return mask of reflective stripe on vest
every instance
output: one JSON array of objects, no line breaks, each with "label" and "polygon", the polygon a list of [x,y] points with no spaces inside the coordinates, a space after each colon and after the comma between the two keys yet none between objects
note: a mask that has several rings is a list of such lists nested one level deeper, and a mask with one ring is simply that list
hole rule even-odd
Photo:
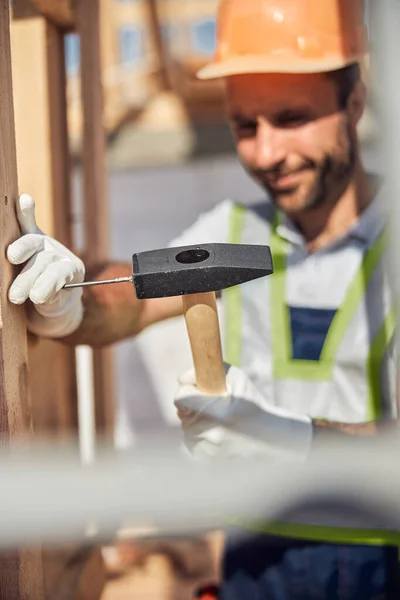
[{"label": "reflective stripe on vest", "polygon": [[[276,380],[291,379],[314,381],[331,381],[336,355],[341,342],[352,319],[364,296],[369,282],[388,245],[387,237],[383,232],[365,254],[363,261],[350,286],[341,307],[336,313],[325,340],[319,361],[291,359],[291,334],[288,308],[282,300],[285,296],[286,286],[286,277],[287,243],[276,234],[276,221],[270,236],[270,244],[275,273],[270,277],[271,311],[275,316],[271,321],[271,340],[273,367],[273,375]],[[392,308],[388,313],[378,333],[371,344],[366,366],[369,394],[367,414],[367,421],[373,421],[381,418],[382,404],[379,377],[379,373],[384,356],[394,333],[396,322],[396,309]],[[240,367],[242,344],[242,307],[240,286],[225,290],[224,299],[226,315],[226,327],[225,354],[227,362]],[[234,205],[231,216],[229,243],[240,243],[245,221],[246,209],[243,205]]]},{"label": "reflective stripe on vest", "polygon": [[383,529],[377,529],[342,527],[334,527],[286,522],[252,523],[247,523],[242,520],[228,519],[230,525],[258,533],[297,539],[308,540],[316,542],[325,542],[343,544],[387,546],[400,546],[400,533],[396,531],[392,531]]},{"label": "reflective stripe on vest", "polygon": [[[287,243],[277,235],[276,230],[278,223],[276,220],[271,235],[270,244],[274,265],[274,275],[271,279],[271,305],[273,309],[274,318],[271,323],[271,343],[273,351],[273,371],[275,379],[299,379],[317,381],[331,380],[336,357],[340,344],[351,321],[364,296],[371,278],[388,245],[387,238],[384,231],[365,254],[363,260],[348,289],[345,297],[331,324],[324,343],[319,361],[293,360],[290,355],[291,337],[288,307],[280,300],[285,297],[286,281]],[[382,401],[379,380],[379,370],[387,348],[393,335],[395,326],[395,312],[393,308],[388,314],[380,330],[371,345],[366,366],[369,393],[367,414],[369,420],[376,420],[381,417]]]},{"label": "reflective stripe on vest", "polygon": [[[369,282],[387,247],[387,237],[382,233],[371,247],[366,252],[361,265],[350,285],[343,302],[332,322],[323,346],[320,361],[295,360],[291,358],[291,336],[288,306],[282,301],[286,294],[286,269],[288,244],[276,234],[276,222],[272,230],[269,243],[271,250],[275,273],[269,278],[271,312],[275,315],[271,322],[271,343],[273,366],[273,378],[278,379],[292,379],[318,381],[331,380],[337,352],[349,325],[365,294]],[[247,524],[229,519],[230,523],[261,533],[306,539],[341,543],[389,545],[399,545],[400,533],[382,530],[324,526],[305,524],[276,522],[265,524]],[[380,386],[380,369],[386,352],[395,330],[396,322],[396,313],[394,308],[389,311],[371,345],[366,364],[369,394],[367,412],[367,421],[376,421],[382,416],[382,396]],[[224,302],[226,323],[225,342],[225,354],[227,362],[240,367],[242,350],[242,303],[240,285],[224,291]],[[229,243],[240,243],[245,222],[247,208],[241,205],[234,205],[231,215]]]}]

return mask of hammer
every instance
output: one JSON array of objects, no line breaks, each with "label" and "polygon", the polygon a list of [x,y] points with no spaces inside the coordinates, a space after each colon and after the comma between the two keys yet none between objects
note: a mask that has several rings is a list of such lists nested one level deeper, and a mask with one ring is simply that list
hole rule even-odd
[{"label": "hammer", "polygon": [[226,379],[223,361],[215,292],[272,274],[273,265],[269,246],[233,244],[206,244],[201,246],[186,246],[142,252],[133,255],[133,273],[131,277],[64,285],[66,289],[70,288],[124,282],[133,282],[138,300],[176,296],[182,296],[184,314],[190,342],[196,376],[196,385],[200,391],[217,395],[226,391]]}]

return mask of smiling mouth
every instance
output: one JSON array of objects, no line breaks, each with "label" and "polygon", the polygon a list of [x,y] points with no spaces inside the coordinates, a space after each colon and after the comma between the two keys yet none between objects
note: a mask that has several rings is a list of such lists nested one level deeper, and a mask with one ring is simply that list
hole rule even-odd
[{"label": "smiling mouth", "polygon": [[280,191],[292,189],[297,185],[303,176],[306,169],[302,168],[292,172],[278,176],[271,180],[266,180],[269,186],[276,191]]},{"label": "smiling mouth", "polygon": [[277,189],[282,188],[292,187],[296,184],[303,173],[303,171],[296,171],[298,172],[291,173],[280,177],[275,180],[274,185]]}]

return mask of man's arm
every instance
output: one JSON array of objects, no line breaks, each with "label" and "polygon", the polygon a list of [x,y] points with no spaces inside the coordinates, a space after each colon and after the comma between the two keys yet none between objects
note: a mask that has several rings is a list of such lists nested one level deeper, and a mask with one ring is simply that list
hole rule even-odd
[{"label": "man's arm", "polygon": [[[85,344],[93,346],[101,346],[111,344],[130,337],[134,337],[150,325],[182,314],[182,299],[178,297],[138,301],[130,283],[109,285],[86,288],[83,295],[84,311],[83,321],[80,328],[72,335],[63,340],[70,345]],[[229,201],[225,201],[206,213],[200,215],[197,221],[171,242],[171,246],[182,246],[215,242],[226,242],[227,236],[227,231],[233,204]],[[93,268],[86,266],[86,280],[119,278],[131,276],[131,264],[123,262],[110,262]]]},{"label": "man's arm", "polygon": [[366,437],[374,436],[383,431],[384,427],[377,422],[350,424],[337,422],[333,422],[316,419],[312,421],[313,427],[313,435],[315,442],[326,439],[333,436],[344,435],[347,437],[351,436]]},{"label": "man's arm", "polygon": [[[355,436],[360,437],[373,437],[392,430],[400,425],[399,419],[389,420],[365,423],[351,424],[314,419],[312,422],[313,426],[313,435],[314,443],[325,440],[330,437],[335,436],[335,437],[344,435],[347,437]],[[398,372],[398,362],[396,357],[395,346],[393,345],[389,358],[390,362],[390,375],[395,383],[393,391],[397,398],[397,414],[400,415],[400,387],[397,374]]]},{"label": "man's arm", "polygon": [[[9,290],[9,298],[12,303],[23,304],[27,299],[28,330],[34,334],[57,339],[71,345],[87,344],[96,347],[108,345],[136,335],[148,326],[163,320],[182,314],[182,301],[180,297],[138,301],[131,283],[63,290],[65,283],[78,283],[84,280],[100,280],[131,276],[131,264],[123,262],[109,262],[93,266],[87,265],[85,278],[85,266],[83,261],[60,243],[40,231],[35,221],[35,204],[30,196],[22,195],[17,204],[17,215],[22,234],[7,250],[7,257],[12,264],[24,267]],[[229,222],[232,206],[229,200],[200,216],[197,222],[170,244],[177,246],[219,241],[224,243],[227,234],[224,228]]]},{"label": "man's arm", "polygon": [[[399,423],[399,419],[387,420],[389,419],[374,422],[354,424],[349,424],[315,419],[312,421],[313,427],[313,436],[315,444],[320,440],[325,440],[330,437],[334,436],[359,437],[371,437],[386,433],[398,427]],[[388,352],[388,368],[385,373],[389,380],[393,382],[393,388],[388,393],[389,395],[397,398],[397,414],[400,415],[400,387],[398,379],[398,363],[395,343],[393,342]]]},{"label": "man's arm", "polygon": [[[62,289],[66,283],[82,283],[85,279],[85,263],[59,242],[43,233],[37,226],[35,216],[35,203],[30,195],[22,194],[16,203],[17,215],[22,235],[7,248],[7,258],[14,265],[23,266],[10,288],[8,294],[10,301],[16,304],[23,304],[29,299],[26,308],[28,330],[36,335],[58,339],[72,345],[85,344],[96,346],[103,346],[135,335],[151,324],[180,314],[182,310],[182,300],[178,298],[138,301],[132,284],[128,283],[85,288],[84,296],[82,286],[71,290]],[[86,269],[86,279],[111,279],[131,275],[131,265],[127,263],[109,263]]]},{"label": "man's arm", "polygon": [[[70,345],[89,345],[95,347],[105,346],[137,335],[148,326],[157,322],[182,314],[182,301],[180,297],[148,300],[138,300],[133,287],[132,283],[122,283],[84,288],[83,299],[84,313],[81,325],[74,333],[60,340]],[[122,262],[114,262],[87,268],[86,280],[94,280],[111,279],[132,276],[131,264]]]}]

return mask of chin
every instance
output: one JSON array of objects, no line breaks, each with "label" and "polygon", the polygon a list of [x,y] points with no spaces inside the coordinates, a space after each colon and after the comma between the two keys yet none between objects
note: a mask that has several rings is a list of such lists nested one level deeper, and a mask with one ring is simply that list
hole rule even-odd
[{"label": "chin", "polygon": [[303,195],[299,195],[298,193],[292,193],[290,194],[276,194],[272,197],[274,204],[287,214],[294,215],[305,211],[310,207]]},{"label": "chin", "polygon": [[302,186],[289,190],[278,192],[275,189],[273,193],[270,193],[273,203],[283,211],[289,215],[296,215],[307,211],[317,207],[321,202],[315,197],[314,190]]}]

